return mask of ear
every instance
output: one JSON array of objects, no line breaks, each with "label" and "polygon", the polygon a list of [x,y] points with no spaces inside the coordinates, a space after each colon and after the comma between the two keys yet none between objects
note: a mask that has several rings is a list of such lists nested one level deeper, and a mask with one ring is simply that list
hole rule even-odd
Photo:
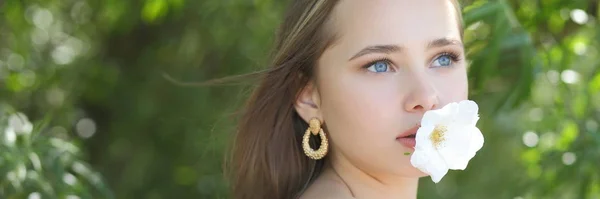
[{"label": "ear", "polygon": [[295,102],[295,109],[296,111],[304,121],[308,123],[309,120],[313,118],[317,118],[321,121],[323,121],[321,116],[320,101],[320,96],[317,88],[313,82],[309,81],[305,87],[301,90]]}]

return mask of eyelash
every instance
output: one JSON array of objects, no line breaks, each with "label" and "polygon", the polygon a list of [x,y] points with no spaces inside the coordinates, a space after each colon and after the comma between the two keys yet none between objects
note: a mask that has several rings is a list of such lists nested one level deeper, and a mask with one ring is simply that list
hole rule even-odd
[{"label": "eyelash", "polygon": [[[442,56],[449,56],[451,59],[453,63],[461,61],[461,59],[458,53],[447,51],[449,52],[443,52],[435,56],[432,60],[432,62],[434,61]],[[391,60],[387,58],[376,58],[361,67],[364,69],[366,69],[368,68],[374,64],[378,62],[382,62],[382,61],[390,65],[393,65]]]},{"label": "eyelash", "polygon": [[393,62],[390,59],[386,58],[378,58],[374,59],[361,67],[364,69],[367,69],[368,68],[376,63],[380,62],[384,62],[390,65],[392,65]]},{"label": "eyelash", "polygon": [[456,62],[462,61],[461,60],[460,56],[456,53],[452,52],[444,52],[434,57],[433,61],[434,61],[442,56],[448,56],[452,59],[453,63]]}]

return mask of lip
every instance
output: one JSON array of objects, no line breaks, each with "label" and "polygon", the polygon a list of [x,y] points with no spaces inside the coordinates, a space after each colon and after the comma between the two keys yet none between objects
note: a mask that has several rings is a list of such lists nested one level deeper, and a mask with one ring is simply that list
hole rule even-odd
[{"label": "lip", "polygon": [[416,135],[418,128],[419,130],[420,125],[417,125],[403,132],[396,137],[396,139],[404,138],[411,135]]},{"label": "lip", "polygon": [[414,149],[416,145],[416,138],[410,135],[416,135],[417,131],[418,130],[420,126],[418,125],[416,126],[411,128],[405,131],[399,135],[396,139],[398,141],[404,146],[411,149]]}]

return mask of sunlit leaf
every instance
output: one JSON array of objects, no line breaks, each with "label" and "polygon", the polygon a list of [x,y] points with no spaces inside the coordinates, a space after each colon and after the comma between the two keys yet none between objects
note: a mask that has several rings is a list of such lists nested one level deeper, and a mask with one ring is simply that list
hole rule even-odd
[{"label": "sunlit leaf", "polygon": [[503,7],[499,4],[495,2],[491,2],[483,3],[485,1],[479,1],[479,3],[470,6],[465,8],[464,11],[465,12],[463,16],[464,24],[467,26],[473,23],[486,17],[488,17],[492,16],[498,12],[498,10],[502,8]]},{"label": "sunlit leaf", "polygon": [[143,7],[142,12],[142,19],[150,24],[159,18],[162,17],[167,13],[168,9],[168,4],[166,0],[146,0]]},{"label": "sunlit leaf", "polygon": [[567,120],[563,122],[563,125],[559,140],[556,146],[557,149],[561,151],[566,151],[577,137],[579,133],[579,130],[576,123]]},{"label": "sunlit leaf", "polygon": [[559,12],[556,12],[551,15],[547,22],[549,28],[552,33],[558,33],[563,30],[564,24],[565,24],[565,20],[561,17]]},{"label": "sunlit leaf", "polygon": [[592,93],[596,93],[600,92],[600,73],[594,76],[589,83],[589,90],[588,92]]},{"label": "sunlit leaf", "polygon": [[588,103],[587,100],[588,95],[579,94],[578,95],[577,94],[573,100],[572,107],[572,108],[575,118],[580,119],[584,119],[583,117],[586,113],[586,111],[590,108]]}]

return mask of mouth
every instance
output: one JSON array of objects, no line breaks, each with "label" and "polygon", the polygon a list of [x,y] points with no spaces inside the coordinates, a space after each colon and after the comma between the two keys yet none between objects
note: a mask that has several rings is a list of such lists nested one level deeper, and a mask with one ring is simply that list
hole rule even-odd
[{"label": "mouth", "polygon": [[405,131],[399,135],[396,139],[398,141],[407,148],[414,149],[415,145],[416,145],[416,141],[415,139],[417,131],[418,130],[420,126],[418,125]]},{"label": "mouth", "polygon": [[416,126],[411,128],[405,131],[396,137],[396,139],[405,138],[415,138],[418,128],[419,130],[420,125],[418,125]]}]

